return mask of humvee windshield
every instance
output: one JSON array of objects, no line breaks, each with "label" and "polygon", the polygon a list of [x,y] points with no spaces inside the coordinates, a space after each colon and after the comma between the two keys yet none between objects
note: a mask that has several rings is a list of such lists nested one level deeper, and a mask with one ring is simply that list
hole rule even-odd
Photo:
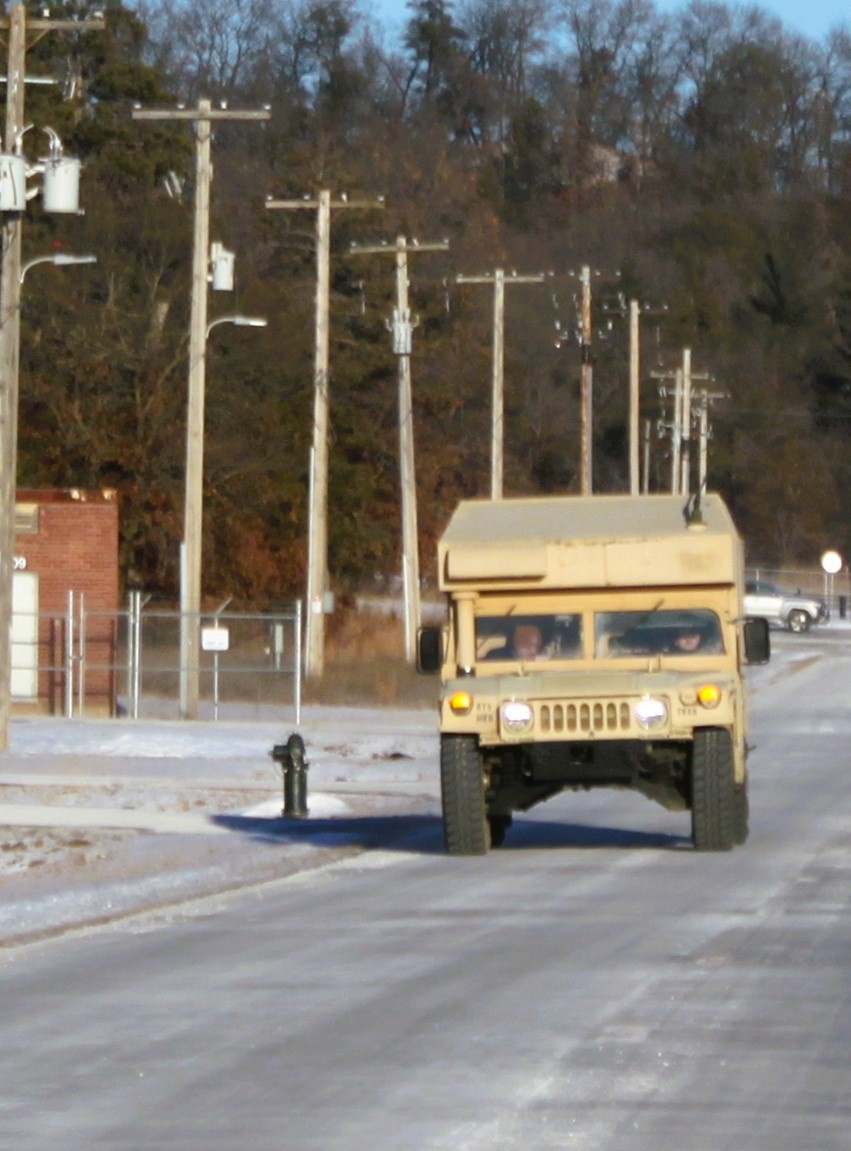
[{"label": "humvee windshield", "polygon": [[539,660],[579,658],[582,654],[582,617],[578,614],[552,614],[481,616],[476,619],[476,660]]},{"label": "humvee windshield", "polygon": [[689,655],[697,652],[721,653],[725,650],[718,616],[710,610],[697,609],[688,611],[675,610],[638,611],[599,613],[595,616],[595,650],[598,657],[616,658],[640,654],[654,654]]},{"label": "humvee windshield", "polygon": [[[718,615],[709,609],[667,610],[646,608],[641,610],[593,613],[594,656],[600,660],[650,654],[682,655],[723,653],[725,649]],[[484,615],[476,618],[476,661],[527,661],[579,659],[583,656],[583,613],[541,613],[517,615],[503,613],[496,616]],[[591,615],[586,619],[590,627]]]}]

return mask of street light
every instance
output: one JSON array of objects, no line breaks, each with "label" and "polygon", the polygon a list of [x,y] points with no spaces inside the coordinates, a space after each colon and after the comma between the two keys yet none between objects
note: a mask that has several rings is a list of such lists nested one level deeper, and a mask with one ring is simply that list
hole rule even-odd
[{"label": "street light", "polygon": [[213,328],[220,324],[229,323],[236,326],[249,327],[267,327],[267,322],[266,318],[248,316],[239,314],[221,316],[208,323],[206,330],[206,338],[208,338]]},{"label": "street light", "polygon": [[[206,341],[214,327],[225,323],[247,327],[267,327],[267,319],[237,314],[219,316],[204,326],[204,338],[200,343],[200,354],[190,360],[184,512],[184,537],[181,549],[180,578],[180,710],[182,718],[197,719],[200,662],[199,639],[199,625],[201,593],[201,561],[203,490],[204,421],[206,359]],[[190,340],[190,357],[194,341]]]},{"label": "street light", "polygon": [[21,268],[19,282],[23,285],[27,272],[34,266],[47,263],[57,266],[65,266],[97,263],[97,257],[91,254],[75,255],[68,253],[56,253],[49,255],[37,257],[26,262]]},{"label": "street light", "polygon": [[92,254],[78,255],[60,252],[34,258],[20,265],[19,240],[17,246],[10,249],[4,248],[2,278],[4,288],[0,348],[0,411],[3,415],[0,419],[0,557],[6,552],[5,558],[0,560],[0,585],[8,594],[0,594],[0,752],[7,749],[12,696],[12,648],[11,631],[13,623],[12,599],[14,578],[12,568],[16,482],[17,434],[17,405],[20,335],[20,307],[23,283],[29,270],[36,265],[48,263],[59,266],[96,263],[98,258]]}]

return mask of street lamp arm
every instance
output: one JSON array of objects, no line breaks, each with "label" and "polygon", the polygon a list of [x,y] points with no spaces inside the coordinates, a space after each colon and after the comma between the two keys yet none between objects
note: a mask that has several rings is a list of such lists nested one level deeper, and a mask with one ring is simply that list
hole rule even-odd
[{"label": "street lamp arm", "polygon": [[54,254],[37,257],[28,261],[22,266],[19,277],[19,282],[23,285],[27,272],[36,265],[48,263],[57,266],[65,266],[96,263],[98,258],[93,254],[75,255],[68,253],[54,253]]},{"label": "street lamp arm", "polygon": [[209,323],[206,328],[205,338],[208,338],[213,328],[221,324],[228,323],[236,326],[259,327],[267,327],[267,320],[262,317],[255,317],[238,314],[233,315],[227,315],[218,317]]}]

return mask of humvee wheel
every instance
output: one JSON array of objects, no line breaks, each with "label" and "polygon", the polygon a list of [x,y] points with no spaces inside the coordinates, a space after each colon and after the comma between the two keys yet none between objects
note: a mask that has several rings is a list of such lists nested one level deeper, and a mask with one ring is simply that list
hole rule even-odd
[{"label": "humvee wheel", "polygon": [[735,845],[745,844],[749,834],[749,805],[747,781],[741,786],[736,786],[734,790],[733,805],[733,840]]},{"label": "humvee wheel", "polygon": [[491,845],[491,831],[486,810],[482,760],[475,737],[460,735],[441,735],[440,745],[441,767],[441,788],[445,847],[451,855],[480,855],[486,853]]},{"label": "humvee wheel", "polygon": [[722,728],[702,728],[695,731],[692,752],[691,793],[692,803],[692,837],[694,848],[699,851],[727,851],[733,847],[735,840],[735,798],[733,748],[730,733]]}]

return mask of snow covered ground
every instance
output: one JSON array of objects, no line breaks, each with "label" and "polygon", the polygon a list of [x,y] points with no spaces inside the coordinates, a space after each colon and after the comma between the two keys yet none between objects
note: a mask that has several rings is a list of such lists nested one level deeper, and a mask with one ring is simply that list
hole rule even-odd
[{"label": "snow covered ground", "polygon": [[[256,721],[224,708],[218,721],[14,719],[9,751],[0,758],[0,946],[286,875],[372,848],[417,843],[427,850],[440,850],[441,841],[436,710],[305,708],[298,729],[305,742],[308,764],[308,819],[284,819],[282,777],[269,752],[296,730],[292,722]],[[753,695],[798,665],[817,659],[825,644],[845,643],[851,636],[851,621],[837,620],[804,636],[772,632],[772,663],[746,672]]]},{"label": "snow covered ground", "polygon": [[436,714],[430,710],[412,712],[308,707],[297,730],[307,746],[308,819],[283,819],[283,777],[269,752],[295,729],[292,725],[248,722],[235,715],[212,722],[16,719],[11,726],[9,751],[0,760],[0,944],[27,939],[284,875],[422,830],[433,836],[438,833],[438,784]]}]

